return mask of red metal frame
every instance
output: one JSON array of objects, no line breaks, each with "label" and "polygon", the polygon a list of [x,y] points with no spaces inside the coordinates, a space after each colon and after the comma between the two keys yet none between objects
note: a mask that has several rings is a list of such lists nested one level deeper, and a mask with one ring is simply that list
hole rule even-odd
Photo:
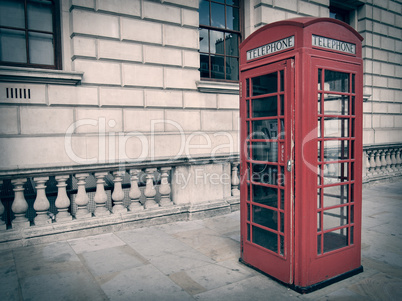
[{"label": "red metal frame", "polygon": [[[261,271],[301,291],[306,291],[332,281],[343,275],[349,275],[361,271],[361,213],[362,157],[362,96],[363,78],[361,52],[362,37],[351,27],[337,20],[326,18],[299,18],[269,24],[252,34],[240,45],[240,76],[241,88],[240,107],[241,129],[241,226],[242,245],[241,260]],[[248,185],[251,181],[247,174],[253,161],[247,158],[248,129],[246,124],[252,121],[247,115],[247,101],[251,112],[252,95],[247,95],[247,81],[251,78],[281,69],[285,70],[286,114],[285,118],[286,138],[280,146],[285,145],[286,160],[292,160],[292,170],[286,172],[285,196],[287,207],[278,210],[286,215],[284,230],[286,256],[281,257],[268,250],[248,242],[247,225],[250,225],[248,207],[254,203],[248,196]],[[261,49],[261,47],[294,36],[294,43],[283,44],[288,47],[266,54],[269,48]],[[320,42],[313,45],[313,35],[329,39]],[[280,161],[277,165],[286,169],[286,162]],[[343,48],[335,47],[340,40]],[[247,50],[254,53],[247,58]]]}]

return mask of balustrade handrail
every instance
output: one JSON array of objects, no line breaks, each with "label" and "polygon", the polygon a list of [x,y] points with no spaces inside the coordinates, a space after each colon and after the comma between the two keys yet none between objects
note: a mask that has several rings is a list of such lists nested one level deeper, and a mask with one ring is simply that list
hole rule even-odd
[{"label": "balustrade handrail", "polygon": [[151,160],[150,160],[115,162],[108,162],[92,164],[63,165],[41,166],[32,166],[25,168],[8,168],[0,169],[0,180],[20,178],[23,177],[37,177],[51,174],[55,176],[68,174],[90,172],[107,172],[113,170],[117,170],[137,168],[139,169],[143,168],[170,167],[188,165],[202,165],[211,163],[226,162],[234,162],[239,161],[239,153],[225,153],[212,156],[202,155],[189,157],[187,156],[182,156],[177,158],[165,157],[167,158],[161,157]]},{"label": "balustrade handrail", "polygon": [[370,150],[381,149],[385,148],[389,148],[402,147],[402,141],[401,143],[383,144],[377,144],[363,145],[363,151]]}]

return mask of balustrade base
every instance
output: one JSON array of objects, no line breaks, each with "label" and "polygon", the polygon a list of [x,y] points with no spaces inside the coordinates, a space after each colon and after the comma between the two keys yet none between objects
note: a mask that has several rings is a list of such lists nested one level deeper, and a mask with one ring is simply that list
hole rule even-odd
[{"label": "balustrade base", "polygon": [[0,231],[4,231],[3,230],[5,231],[7,227],[5,223],[1,224],[0,225]]},{"label": "balustrade base", "polygon": [[129,212],[143,211],[144,209],[144,207],[138,202],[134,203],[131,203],[128,208]]},{"label": "balustrade base", "polygon": [[78,220],[82,220],[87,219],[92,217],[92,213],[91,213],[88,211],[84,212],[86,211],[77,211],[75,215],[75,218]]},{"label": "balustrade base", "polygon": [[19,221],[13,220],[12,225],[12,229],[20,229],[29,228],[30,226],[30,222],[28,221]]},{"label": "balustrade base", "polygon": [[97,217],[105,217],[111,215],[111,212],[105,207],[98,207],[95,209],[94,216]]},{"label": "balustrade base", "polygon": [[153,200],[146,200],[146,202],[144,204],[144,208],[147,209],[159,208],[159,205]]},{"label": "balustrade base", "polygon": [[130,211],[125,214],[109,214],[103,217],[96,217],[84,219],[75,219],[72,221],[49,223],[43,224],[21,229],[10,229],[0,233],[0,250],[45,243],[81,237],[89,236],[103,233],[157,225],[173,222],[201,219],[229,213],[235,211],[239,208],[239,198],[233,197],[217,201],[199,204],[176,205],[165,207],[157,207],[151,210]]},{"label": "balustrade base", "polygon": [[160,206],[162,207],[173,206],[173,204],[171,200],[169,199],[161,199],[159,203]]},{"label": "balustrade base", "polygon": [[34,224],[37,226],[41,225],[45,225],[52,224],[52,220],[47,214],[47,213],[38,214],[34,219]]},{"label": "balustrade base", "polygon": [[115,205],[117,206],[113,206],[112,210],[113,214],[123,214],[128,212],[126,207],[125,207],[122,205]]}]

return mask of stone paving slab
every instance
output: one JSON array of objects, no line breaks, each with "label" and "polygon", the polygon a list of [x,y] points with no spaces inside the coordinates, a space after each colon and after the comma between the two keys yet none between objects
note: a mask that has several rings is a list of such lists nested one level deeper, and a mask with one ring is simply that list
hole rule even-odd
[{"label": "stone paving slab", "polygon": [[309,294],[301,295],[238,262],[240,244],[239,221],[241,215],[237,212],[201,220],[187,221],[107,233],[28,247],[21,247],[10,250],[0,251],[0,300],[196,300],[255,300],[400,300],[402,293],[402,182],[373,185],[363,190],[362,262],[364,272]]}]

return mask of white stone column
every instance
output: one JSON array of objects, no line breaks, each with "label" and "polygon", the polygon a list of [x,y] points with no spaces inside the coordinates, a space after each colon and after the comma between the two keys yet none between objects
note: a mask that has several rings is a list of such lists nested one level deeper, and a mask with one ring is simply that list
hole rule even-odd
[{"label": "white stone column", "polygon": [[144,205],[145,209],[154,208],[159,206],[155,201],[156,190],[153,182],[154,180],[154,173],[156,170],[156,168],[149,168],[145,170],[146,174],[146,187],[144,191],[144,194],[146,198],[145,204]]},{"label": "white stone column", "polygon": [[396,148],[393,148],[391,154],[391,164],[392,162],[391,168],[393,172],[396,172],[397,170],[396,166],[397,162],[396,156],[397,150]]},{"label": "white stone column", "polygon": [[26,212],[28,208],[28,204],[24,196],[24,185],[28,180],[25,178],[18,178],[20,179],[15,179],[11,181],[13,186],[13,190],[15,194],[13,203],[11,209],[13,211],[15,218],[12,222],[13,229],[20,228],[26,228],[30,226],[30,222],[26,217]]},{"label": "white stone column", "polygon": [[233,162],[231,165],[231,188],[232,186],[231,192],[232,196],[239,196],[240,194],[239,186],[240,182],[238,174],[238,170],[239,162]]},{"label": "white stone column", "polygon": [[114,185],[114,189],[112,195],[111,195],[113,203],[113,207],[112,209],[113,213],[125,213],[127,212],[127,208],[125,208],[123,204],[124,196],[124,192],[122,188],[122,183],[125,172],[126,171],[115,171],[114,173],[113,171],[114,181],[113,179]]},{"label": "white stone column", "polygon": [[106,208],[107,195],[104,189],[104,182],[105,184],[104,177],[109,173],[105,172],[99,172],[94,174],[95,178],[97,179],[96,184],[96,192],[94,197],[94,201],[96,205],[94,215],[97,217],[110,215],[110,211]]},{"label": "white stone column", "polygon": [[374,150],[375,154],[375,164],[376,168],[375,169],[375,173],[376,175],[380,175],[381,173],[381,152],[378,148],[377,150]]},{"label": "white stone column", "polygon": [[[4,206],[0,198],[0,230],[6,230],[6,226],[5,222],[1,219],[1,217],[3,214],[5,210]],[[0,180],[0,189],[1,187],[2,189],[3,181],[4,180]],[[0,190],[1,192],[1,189]]]},{"label": "white stone column", "polygon": [[64,221],[71,221],[72,217],[68,210],[70,206],[70,200],[67,194],[66,189],[67,184],[66,183],[70,176],[68,175],[61,175],[55,177],[56,181],[57,181],[58,193],[57,197],[55,201],[55,205],[58,210],[58,212],[56,216],[56,220],[57,222]]},{"label": "white stone column", "polygon": [[369,150],[368,152],[370,157],[369,163],[370,161],[370,167],[369,172],[371,178],[375,173],[376,166],[375,153],[373,150]]},{"label": "white stone column", "polygon": [[159,204],[164,207],[173,205],[173,204],[170,197],[171,189],[169,181],[168,183],[168,178],[171,167],[162,167],[161,169],[160,167],[161,179],[161,183],[159,187],[159,192],[161,196],[161,198]]},{"label": "white stone column", "polygon": [[75,203],[77,206],[77,210],[74,216],[78,219],[83,219],[87,218],[92,217],[92,214],[89,212],[87,207],[89,202],[89,198],[86,192],[86,188],[85,187],[86,183],[86,179],[89,175],[89,173],[80,173],[75,175],[75,176],[78,181],[77,183],[78,187],[77,194],[75,198]]},{"label": "white stone column", "polygon": [[383,149],[380,150],[381,154],[381,172],[382,174],[386,174],[387,172],[387,163],[385,158],[387,150]]},{"label": "white stone column", "polygon": [[129,196],[131,200],[131,202],[129,206],[129,210],[132,211],[137,211],[142,210],[144,209],[139,200],[141,196],[141,192],[138,186],[138,177],[141,171],[140,169],[130,169],[129,174],[130,172],[130,179],[131,185],[129,193]]},{"label": "white stone column", "polygon": [[50,204],[46,196],[46,195],[45,191],[46,187],[45,183],[49,180],[49,177],[35,177],[33,179],[36,185],[37,195],[33,205],[34,210],[36,211],[37,215],[34,219],[35,226],[36,225],[42,225],[47,223],[51,223],[51,221],[48,215],[48,209],[50,208]]},{"label": "white stone column", "polygon": [[369,176],[370,165],[369,156],[370,158],[369,154],[369,151],[364,151],[363,149],[363,151],[365,162],[363,177],[364,178],[368,178]]}]

